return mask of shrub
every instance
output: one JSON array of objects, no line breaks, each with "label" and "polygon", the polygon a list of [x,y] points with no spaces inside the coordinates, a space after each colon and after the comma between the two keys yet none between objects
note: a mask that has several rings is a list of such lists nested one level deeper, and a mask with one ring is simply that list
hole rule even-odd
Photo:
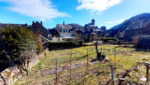
[{"label": "shrub", "polygon": [[[0,51],[0,61],[1,67],[8,67],[10,63],[7,61],[10,60],[12,64],[13,62],[13,65],[16,65],[21,66],[22,69],[26,69],[22,67],[26,67],[26,64],[29,63],[30,60],[33,56],[34,58],[34,55],[36,51],[36,44],[35,37],[33,37],[34,34],[29,30],[24,27],[20,26],[8,26],[6,27],[5,27],[1,29],[0,30],[2,36],[1,39],[3,41],[3,45],[1,41],[0,46],[1,46]],[[5,50],[2,48],[4,45],[5,49]],[[6,66],[1,66],[4,65]]]},{"label": "shrub", "polygon": [[48,46],[49,50],[60,49],[64,49],[77,47],[82,46],[82,41],[78,42],[52,42],[48,43]]}]

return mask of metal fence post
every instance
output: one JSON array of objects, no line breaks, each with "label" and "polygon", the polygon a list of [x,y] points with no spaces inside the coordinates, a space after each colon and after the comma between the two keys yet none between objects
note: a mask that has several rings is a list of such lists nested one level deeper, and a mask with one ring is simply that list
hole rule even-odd
[{"label": "metal fence post", "polygon": [[112,84],[114,85],[114,75],[113,70],[113,66],[112,65],[110,66],[111,72]]},{"label": "metal fence post", "polygon": [[56,55],[56,83],[57,85],[58,76],[57,69],[58,71],[57,66],[57,60],[58,62],[57,57]]},{"label": "metal fence post", "polygon": [[116,48],[114,48],[114,62],[116,68]]},{"label": "metal fence post", "polygon": [[70,81],[72,78],[71,66],[72,62],[71,63],[72,59],[72,51],[71,49],[70,61]]},{"label": "metal fence post", "polygon": [[88,47],[87,49],[87,73],[88,71]]}]

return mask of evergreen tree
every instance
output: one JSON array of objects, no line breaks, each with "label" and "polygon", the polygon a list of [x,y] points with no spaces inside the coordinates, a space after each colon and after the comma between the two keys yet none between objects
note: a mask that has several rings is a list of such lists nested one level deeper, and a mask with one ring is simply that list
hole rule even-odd
[{"label": "evergreen tree", "polygon": [[[22,26],[9,26],[5,27],[1,29],[0,30],[1,36],[2,34],[1,40],[3,41],[3,45],[1,41],[0,46],[1,46],[0,51],[0,64],[5,65],[6,68],[7,66],[8,68],[9,64],[8,60],[10,60],[13,65],[18,65],[20,68],[20,70],[25,70],[28,74],[27,66],[28,68],[28,64],[30,61],[30,59],[34,57],[36,52],[36,40],[33,33],[29,30]],[[5,49],[1,48],[4,47]],[[6,56],[7,55],[9,56]]]}]

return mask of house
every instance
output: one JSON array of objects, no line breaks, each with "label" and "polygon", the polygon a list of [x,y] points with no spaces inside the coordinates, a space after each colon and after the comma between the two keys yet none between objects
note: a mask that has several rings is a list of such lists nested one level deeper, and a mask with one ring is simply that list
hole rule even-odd
[{"label": "house", "polygon": [[46,49],[48,44],[50,41],[50,40],[40,34],[36,33],[35,36],[36,34],[36,39],[38,42],[39,40],[42,45],[43,45],[44,49]]},{"label": "house", "polygon": [[43,25],[42,21],[40,22],[34,22],[33,20],[32,25],[24,24],[4,24],[0,23],[0,28],[2,28],[8,26],[22,26],[26,27],[34,33],[36,34],[36,33],[40,34],[45,37],[48,38],[48,31]]},{"label": "house", "polygon": [[[116,32],[113,33],[116,33],[116,37],[118,37],[120,39],[124,40],[124,41],[132,42],[133,41],[134,42],[134,40],[133,39],[135,39],[136,37],[138,37],[142,35],[143,36],[143,35],[150,35],[150,23],[145,25],[139,25],[138,23],[137,26],[135,25],[135,28],[129,26],[128,28],[125,29],[125,30],[119,30],[118,31],[116,30]],[[139,25],[139,26],[138,25]],[[115,31],[115,30],[114,30]],[[118,33],[117,33],[118,32]]]},{"label": "house", "polygon": [[61,41],[69,40],[74,39],[72,32],[72,26],[68,25],[65,25],[65,23],[61,24],[57,24],[56,27],[56,28],[53,29],[56,30],[59,34],[59,36],[53,36],[52,41],[56,42]]},{"label": "house", "polygon": [[87,41],[92,41],[97,40],[98,37],[101,37],[106,30],[106,27],[104,26],[103,25],[100,29],[99,27],[95,25],[95,19],[93,19],[92,18],[91,23],[85,25],[84,28],[85,32],[84,30],[84,40]]},{"label": "house", "polygon": [[138,36],[137,40],[138,38],[137,46],[141,48],[146,48],[144,49],[150,48],[150,35],[142,35]]},{"label": "house", "polygon": [[40,22],[34,22],[33,20],[32,25],[27,26],[28,29],[32,30],[32,32],[36,34],[37,33],[45,37],[46,38],[48,38],[48,31],[43,25],[42,21]]},{"label": "house", "polygon": [[49,43],[50,41],[50,40],[41,35],[39,35],[39,37],[43,44]]}]

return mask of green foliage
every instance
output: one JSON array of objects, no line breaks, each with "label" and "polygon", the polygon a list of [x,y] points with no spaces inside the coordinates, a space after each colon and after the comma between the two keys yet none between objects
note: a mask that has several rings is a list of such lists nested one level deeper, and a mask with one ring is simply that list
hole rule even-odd
[{"label": "green foliage", "polygon": [[44,50],[42,43],[39,38],[39,35],[37,34],[35,35],[34,35],[36,39],[36,41],[37,49],[36,49],[38,54],[43,52]]},{"label": "green foliage", "polygon": [[[5,51],[1,48],[0,47],[0,51],[1,61],[7,61],[7,65],[8,64],[8,60],[6,58],[6,54],[5,56],[4,52],[7,52],[8,56],[9,54],[9,59],[10,59],[12,63],[17,64],[21,64],[25,62],[25,60],[30,59],[32,57],[36,50],[36,44],[34,36],[33,38],[33,33],[29,30],[24,27],[20,26],[8,26],[6,27],[5,27],[1,29],[0,30],[1,34],[2,32],[2,39],[6,50]],[[2,43],[0,43],[0,45],[2,48]]]},{"label": "green foliage", "polygon": [[73,42],[69,41],[71,42],[52,42],[48,43],[48,46],[49,50],[57,49],[61,49],[72,48],[82,46],[82,41],[77,41],[75,42],[71,41]]},{"label": "green foliage", "polygon": [[119,43],[117,38],[113,37],[100,37],[98,38],[104,42],[104,43],[117,44]]},{"label": "green foliage", "polygon": [[[69,74],[70,76],[70,70],[65,70],[62,72],[58,72],[59,77],[60,75],[59,79],[63,79],[62,78],[64,79],[59,81],[65,82],[66,85],[97,85],[102,84],[100,85],[106,84],[111,77],[110,74],[110,65],[113,65],[114,71],[114,77],[116,78],[117,74],[123,73],[127,71],[126,70],[131,68],[132,66],[136,65],[137,61],[141,61],[144,59],[142,58],[149,59],[148,62],[150,61],[149,57],[150,53],[148,50],[148,52],[140,51],[136,51],[136,47],[135,49],[133,45],[123,46],[125,45],[98,45],[99,51],[101,51],[101,47],[103,49],[102,54],[107,56],[108,57],[108,61],[98,62],[91,63],[90,61],[96,58],[96,54],[92,54],[96,52],[95,50],[95,46],[89,46],[77,48],[61,50],[57,50],[48,52],[47,55],[41,58],[39,63],[33,67],[29,75],[22,78],[22,80],[19,80],[19,85],[24,85],[28,83],[31,85],[32,85],[39,82],[47,82],[47,80],[51,80],[52,85],[55,83],[55,74],[48,74],[44,77],[41,77],[41,73],[45,70],[49,71],[50,68],[54,68],[55,70],[56,64],[56,58],[57,56],[58,64],[58,68],[60,68],[62,66],[66,66],[66,65],[70,66],[70,62],[67,62],[70,60],[71,52],[72,50],[72,67],[76,64],[78,64],[82,67],[74,68],[72,70],[72,79],[73,80],[69,81],[70,79]],[[89,60],[89,64],[88,69],[89,69],[88,71],[86,66],[87,60],[87,56],[86,58],[87,52],[87,48],[88,50],[88,54],[91,54],[88,56]],[[144,66],[138,71],[141,72],[143,76],[144,74],[145,68]],[[137,79],[134,75],[137,74],[135,73],[137,72],[133,72],[132,74],[131,72],[131,77],[134,77],[134,79],[129,78],[132,80]],[[114,56],[114,48],[116,48],[116,59]],[[85,75],[86,72],[88,72],[89,73]],[[138,78],[140,78],[138,74]],[[119,75],[122,76],[122,75],[123,74]],[[82,65],[83,63],[83,67]],[[53,81],[54,79],[54,83]]]}]

